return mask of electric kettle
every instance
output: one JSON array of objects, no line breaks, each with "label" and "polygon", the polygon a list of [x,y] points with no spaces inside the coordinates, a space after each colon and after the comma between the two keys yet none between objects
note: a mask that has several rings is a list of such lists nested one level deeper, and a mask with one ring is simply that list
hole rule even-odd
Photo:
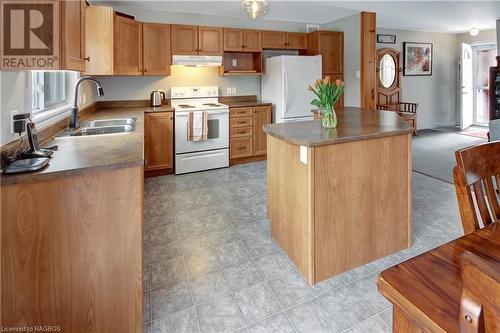
[{"label": "electric kettle", "polygon": [[161,91],[152,91],[150,98],[150,105],[153,107],[158,107],[162,105],[162,96],[163,94],[163,99],[165,99],[165,93]]}]

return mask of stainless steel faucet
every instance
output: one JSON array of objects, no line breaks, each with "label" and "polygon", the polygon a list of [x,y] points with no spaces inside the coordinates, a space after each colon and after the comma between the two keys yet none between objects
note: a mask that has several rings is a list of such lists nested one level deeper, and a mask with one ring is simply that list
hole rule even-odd
[{"label": "stainless steel faucet", "polygon": [[86,80],[89,80],[95,83],[97,87],[97,95],[100,96],[104,96],[104,92],[102,87],[100,83],[96,78],[89,76],[83,76],[78,79],[75,84],[74,89],[74,101],[73,105],[71,109],[70,118],[70,129],[75,129],[79,127],[78,118],[78,90],[80,83]]}]

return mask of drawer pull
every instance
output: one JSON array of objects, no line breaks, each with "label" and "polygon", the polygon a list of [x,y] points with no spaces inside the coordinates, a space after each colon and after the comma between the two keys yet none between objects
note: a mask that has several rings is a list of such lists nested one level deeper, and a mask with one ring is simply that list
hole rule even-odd
[{"label": "drawer pull", "polygon": [[237,150],[245,150],[246,148],[246,146],[241,146],[243,147],[238,147]]}]

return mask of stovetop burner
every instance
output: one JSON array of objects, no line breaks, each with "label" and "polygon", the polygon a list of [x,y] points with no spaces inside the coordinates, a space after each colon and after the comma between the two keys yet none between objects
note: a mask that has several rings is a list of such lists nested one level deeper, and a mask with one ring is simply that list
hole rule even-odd
[{"label": "stovetop burner", "polygon": [[179,104],[178,107],[183,108],[194,108],[195,106],[184,104]]},{"label": "stovetop burner", "polygon": [[201,104],[205,106],[210,106],[215,107],[222,106],[222,105],[215,103],[203,103],[205,104]]}]

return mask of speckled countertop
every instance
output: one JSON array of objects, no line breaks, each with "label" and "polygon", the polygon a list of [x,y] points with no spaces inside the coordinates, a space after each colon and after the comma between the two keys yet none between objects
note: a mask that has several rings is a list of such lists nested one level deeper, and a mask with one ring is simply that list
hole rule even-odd
[{"label": "speckled countertop", "polygon": [[[7,175],[0,176],[2,186],[20,183],[28,183],[42,181],[80,174],[90,170],[103,169],[115,169],[144,165],[144,112],[153,112],[152,108],[146,107],[137,107],[135,108],[123,108],[101,109],[91,114],[89,119],[97,119],[123,117],[133,117],[137,118],[134,132],[92,136],[53,138],[43,146],[58,145],[58,150],[53,154],[49,166],[42,170],[36,172]],[[170,108],[161,111],[173,111]]]},{"label": "speckled countertop", "polygon": [[338,122],[336,129],[326,129],[321,126],[321,121],[319,120],[272,124],[264,125],[264,130],[267,134],[289,143],[299,145],[310,147],[370,139],[394,135],[409,134],[413,131],[401,118],[397,113],[390,111],[371,110],[352,107],[347,107],[343,109],[336,110]]}]

